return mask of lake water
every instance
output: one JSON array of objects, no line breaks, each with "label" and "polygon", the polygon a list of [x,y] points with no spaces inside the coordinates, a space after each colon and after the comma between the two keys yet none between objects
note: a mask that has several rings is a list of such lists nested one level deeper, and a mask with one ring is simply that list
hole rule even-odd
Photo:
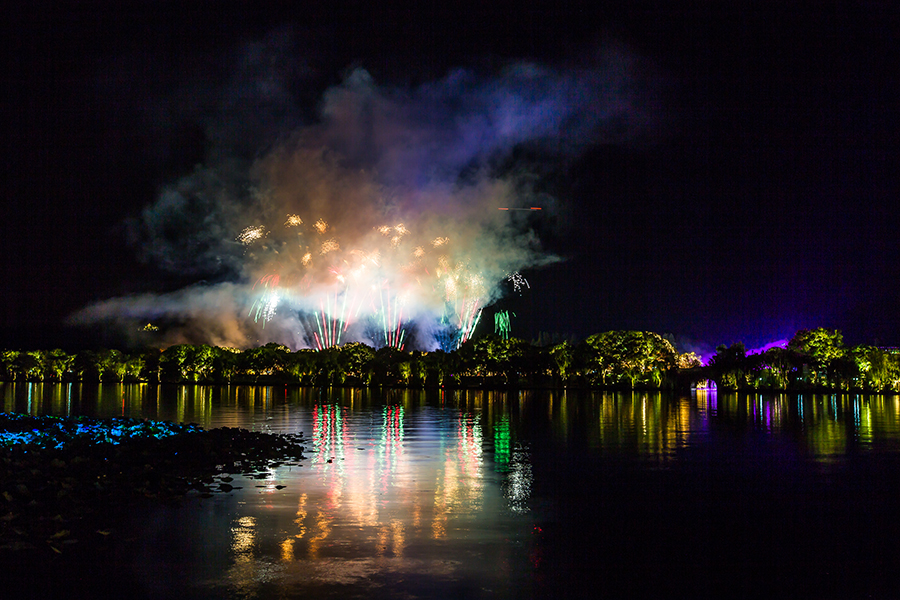
[{"label": "lake water", "polygon": [[[688,395],[547,391],[497,392],[437,392],[233,386],[196,386],[0,384],[2,410],[36,414],[142,417],[275,432],[305,433],[308,460],[271,469],[261,479],[235,477],[233,492],[136,515],[129,536],[110,555],[80,564],[76,588],[90,593],[115,592],[138,598],[552,598],[561,597],[900,598],[897,571],[900,561],[900,397],[848,395],[745,395],[703,392]],[[34,565],[35,577],[50,576],[45,566]]]}]

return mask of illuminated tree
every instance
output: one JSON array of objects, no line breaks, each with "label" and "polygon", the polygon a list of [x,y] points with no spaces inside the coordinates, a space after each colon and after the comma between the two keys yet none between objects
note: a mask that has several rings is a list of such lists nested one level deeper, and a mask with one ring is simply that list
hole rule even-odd
[{"label": "illuminated tree", "polygon": [[762,382],[764,386],[779,389],[787,389],[794,381],[802,366],[802,359],[796,351],[778,347],[773,347],[761,354],[766,380]]},{"label": "illuminated tree", "polygon": [[409,384],[412,373],[412,363],[408,360],[402,360],[397,363],[397,371],[401,380],[405,385]]},{"label": "illuminated tree", "polygon": [[213,355],[211,367],[211,379],[218,383],[231,383],[235,376],[237,371],[240,351],[235,348],[225,347],[213,347]]},{"label": "illuminated tree", "polygon": [[14,365],[20,353],[19,351],[9,350],[3,350],[0,354],[0,377],[5,381],[11,381],[15,380],[16,372]]},{"label": "illuminated tree", "polygon": [[427,352],[415,351],[409,354],[410,358],[411,379],[410,384],[420,388],[425,385],[428,374],[428,365],[426,360]]},{"label": "illuminated tree", "polygon": [[538,372],[547,371],[547,363],[544,353],[530,343],[518,338],[511,338],[504,341],[506,346],[506,359],[503,365],[503,370],[507,384],[519,385],[522,380],[533,381]]},{"label": "illuminated tree", "polygon": [[401,380],[402,376],[399,363],[408,362],[408,356],[405,352],[389,346],[385,346],[377,350],[372,362],[373,368],[373,382],[382,385],[390,386],[395,385]]},{"label": "illuminated tree", "polygon": [[184,344],[170,346],[164,350],[160,357],[159,369],[160,371],[160,380],[164,382],[177,383],[188,381],[187,372],[190,368],[189,364],[190,356],[193,351],[191,346]]},{"label": "illuminated tree", "polygon": [[462,372],[465,376],[478,378],[481,385],[517,385],[523,377],[527,379],[547,369],[544,358],[541,351],[528,342],[517,338],[505,339],[496,334],[490,333],[474,339],[467,340],[453,355],[456,359],[456,372]]},{"label": "illuminated tree", "polygon": [[696,353],[691,351],[692,352],[681,353],[676,356],[676,365],[679,370],[684,370],[702,367],[702,362],[700,357]]},{"label": "illuminated tree", "polygon": [[448,353],[439,349],[425,355],[422,361],[425,367],[427,384],[442,387],[451,381],[447,381],[455,376],[458,378],[458,374],[460,370],[460,364],[459,357],[457,352]]},{"label": "illuminated tree", "polygon": [[844,356],[846,349],[843,344],[843,338],[840,330],[831,330],[824,328],[802,329],[795,334],[788,344],[788,349],[793,350],[808,358],[810,370],[810,383],[817,385],[828,384],[834,361]]},{"label": "illuminated tree", "polygon": [[368,345],[358,342],[349,342],[339,348],[338,362],[339,368],[343,371],[347,378],[356,383],[362,385],[370,385],[373,374],[372,365],[375,355],[375,350]]},{"label": "illuminated tree", "polygon": [[900,352],[893,350],[886,350],[871,346],[860,346],[853,349],[850,353],[859,373],[858,380],[858,387],[877,392],[886,391],[900,391]]},{"label": "illuminated tree", "polygon": [[41,377],[42,365],[35,352],[19,352],[13,362],[12,366],[14,374],[14,379],[18,381],[39,381]]},{"label": "illuminated tree", "polygon": [[550,348],[549,353],[552,359],[556,372],[561,380],[565,383],[569,377],[570,369],[573,363],[575,356],[575,349],[567,341]]},{"label": "illuminated tree", "polygon": [[317,372],[317,351],[310,349],[301,349],[287,356],[287,361],[285,365],[285,374],[289,377],[291,381],[304,385],[313,385]]},{"label": "illuminated tree", "polygon": [[145,370],[146,362],[146,357],[142,354],[125,355],[124,364],[125,368],[123,376],[123,381],[128,382],[138,382],[142,380],[142,376]]},{"label": "illuminated tree", "polygon": [[717,347],[715,355],[710,358],[709,367],[718,388],[729,390],[736,390],[744,386],[746,382],[745,375],[747,366],[747,359],[746,348],[742,342],[738,342],[729,346],[721,345]]},{"label": "illuminated tree", "polygon": [[320,386],[341,385],[345,380],[345,375],[341,368],[340,361],[340,348],[333,346],[325,349],[315,352],[315,363],[316,373],[314,381],[316,385]]},{"label": "illuminated tree", "polygon": [[126,362],[127,358],[121,351],[113,349],[102,349],[96,353],[96,362],[99,375],[100,381],[105,382],[122,382],[127,371]]},{"label": "illuminated tree", "polygon": [[60,349],[45,351],[36,351],[34,354],[40,364],[41,372],[40,376],[42,381],[61,381],[70,370],[74,361],[74,356],[69,355]]},{"label": "illuminated tree", "polygon": [[602,385],[619,385],[626,384],[630,387],[641,385],[660,387],[663,381],[676,365],[676,353],[672,343],[655,333],[636,331],[610,331],[589,336],[579,347],[578,356],[581,370],[590,383]]},{"label": "illuminated tree", "polygon": [[258,382],[260,377],[271,379],[282,374],[289,360],[288,356],[291,351],[285,345],[270,343],[260,347],[242,351],[239,363],[244,373]]}]

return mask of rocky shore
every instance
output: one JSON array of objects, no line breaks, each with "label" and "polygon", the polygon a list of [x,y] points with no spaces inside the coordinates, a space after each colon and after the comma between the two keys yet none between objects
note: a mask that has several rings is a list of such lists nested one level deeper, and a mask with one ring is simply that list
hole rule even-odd
[{"label": "rocky shore", "polygon": [[83,417],[42,417],[0,412],[0,555],[35,553],[66,554],[98,543],[115,534],[118,517],[148,502],[176,503],[189,498],[205,498],[235,489],[233,474],[262,477],[261,470],[283,464],[296,464],[303,459],[304,441],[302,434],[271,434],[231,428],[205,430],[197,426],[128,418],[94,419]]}]

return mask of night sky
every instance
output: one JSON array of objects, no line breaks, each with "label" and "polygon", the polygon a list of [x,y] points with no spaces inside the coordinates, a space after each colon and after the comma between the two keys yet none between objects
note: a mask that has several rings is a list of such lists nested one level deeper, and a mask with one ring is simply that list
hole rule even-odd
[{"label": "night sky", "polygon": [[[900,106],[900,10],[893,2],[598,2],[594,8],[566,9],[561,3],[480,2],[465,10],[449,3],[412,2],[389,9],[312,3],[192,2],[95,2],[20,3],[3,20],[3,237],[0,347],[77,349],[98,342],[96,330],[71,326],[71,315],[94,303],[141,294],[169,295],[188,286],[228,284],[236,275],[223,266],[197,268],[195,243],[178,246],[176,263],[164,263],[140,218],[159,203],[160,193],[207,165],[251,165],[299,131],[318,130],[328,91],[341,87],[353,73],[368,72],[373,86],[405,99],[445,93],[452,74],[464,68],[473,82],[471,97],[502,88],[505,72],[531,64],[542,90],[518,90],[553,100],[539,109],[553,127],[487,147],[454,166],[459,181],[479,172],[525,173],[541,212],[524,214],[517,223],[534,231],[553,264],[521,269],[531,287],[494,305],[513,311],[512,334],[527,339],[577,339],[609,329],[638,329],[673,334],[681,350],[702,350],[742,340],[751,349],[817,325],[842,330],[847,342],[900,346],[900,182],[898,110]],[[397,174],[385,158],[339,144],[350,168],[378,168],[378,176],[406,189],[415,188],[420,174],[450,169],[441,147],[422,154],[434,158],[433,169]],[[467,109],[442,98],[434,115],[414,114],[420,132],[442,132],[441,119],[462,119]],[[184,215],[194,225],[208,217],[201,211]],[[567,101],[572,112],[553,120]],[[99,342],[120,340],[111,332]]]}]

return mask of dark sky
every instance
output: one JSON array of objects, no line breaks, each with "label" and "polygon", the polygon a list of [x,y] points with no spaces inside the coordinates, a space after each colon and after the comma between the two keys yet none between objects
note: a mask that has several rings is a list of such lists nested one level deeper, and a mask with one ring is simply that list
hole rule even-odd
[{"label": "dark sky", "polygon": [[[161,190],[227,150],[246,159],[261,155],[274,141],[319,121],[323,92],[338,85],[355,68],[365,69],[379,85],[413,91],[461,67],[486,75],[523,60],[566,73],[600,64],[608,75],[610,55],[620,58],[632,107],[622,121],[606,122],[587,139],[573,121],[554,143],[522,144],[495,158],[497,169],[524,167],[537,175],[537,190],[554,198],[530,224],[540,233],[545,248],[565,260],[525,272],[532,288],[501,302],[516,313],[512,334],[533,340],[541,331],[579,337],[611,329],[641,329],[673,334],[683,350],[741,341],[752,347],[792,335],[799,328],[823,326],[841,329],[847,342],[900,345],[900,167],[898,163],[900,91],[900,10],[893,2],[599,2],[592,8],[566,9],[561,3],[481,2],[466,10],[450,4],[413,2],[385,10],[376,3],[310,8],[310,3],[194,2],[103,2],[19,3],[3,25],[3,236],[0,347],[76,347],[91,343],[82,330],[62,325],[68,316],[90,303],[130,294],[171,292],[211,274],[180,273],[140,260],[142,248],[128,241],[129,222],[157,200]],[[240,70],[276,72],[288,101],[265,102],[234,87],[258,74]]]}]

